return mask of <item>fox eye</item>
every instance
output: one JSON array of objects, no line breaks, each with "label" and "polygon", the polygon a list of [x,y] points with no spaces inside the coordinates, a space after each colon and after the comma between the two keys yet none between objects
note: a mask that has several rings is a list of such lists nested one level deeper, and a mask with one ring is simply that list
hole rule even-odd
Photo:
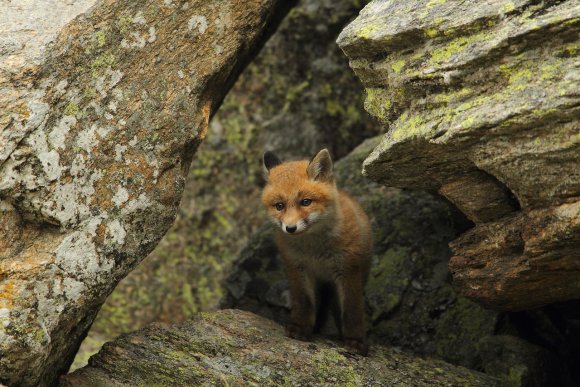
[{"label": "fox eye", "polygon": [[305,198],[307,199],[302,199],[300,202],[301,205],[304,206],[308,206],[313,202],[311,201],[313,200]]},{"label": "fox eye", "polygon": [[284,203],[280,202],[276,202],[274,206],[278,211],[282,211],[283,210],[285,206],[284,207]]}]

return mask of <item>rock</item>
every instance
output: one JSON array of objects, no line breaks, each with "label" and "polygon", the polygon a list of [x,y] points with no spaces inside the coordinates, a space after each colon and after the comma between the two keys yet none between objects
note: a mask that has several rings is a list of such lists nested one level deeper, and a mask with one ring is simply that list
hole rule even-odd
[{"label": "rock", "polygon": [[[569,379],[568,371],[553,353],[541,347],[512,336],[496,335],[498,336],[487,336],[480,341],[479,348],[483,359],[483,368],[486,373],[497,375],[505,375],[510,385],[535,387],[550,386],[575,385]],[[549,370],[556,370],[556,372],[546,372]]]},{"label": "rock", "polygon": [[311,386],[334,385],[356,386],[361,385],[406,385],[421,386],[444,385],[495,386],[501,385],[499,380],[465,368],[453,366],[437,360],[417,358],[396,350],[384,347],[372,347],[370,357],[362,357],[349,353],[332,341],[318,340],[312,343],[299,341],[285,337],[282,327],[271,321],[248,312],[236,310],[225,310],[214,313],[205,313],[191,321],[176,325],[166,326],[155,324],[132,334],[123,335],[113,342],[105,344],[99,353],[91,358],[88,366],[61,378],[61,386],[146,385],[244,385],[248,384],[265,385],[307,385]]},{"label": "rock", "polygon": [[343,157],[366,137],[378,135],[380,128],[363,109],[362,86],[348,66],[348,62],[335,42],[340,30],[357,15],[365,2],[305,0],[295,7],[236,82],[210,123],[206,140],[197,152],[187,179],[177,219],[172,227],[153,252],[119,284],[102,308],[89,334],[89,339],[112,339],[121,333],[135,330],[153,321],[174,322],[183,321],[199,311],[213,310],[223,296],[222,283],[236,257],[266,218],[260,201],[262,178],[260,159],[265,149],[271,149],[286,157],[309,157],[324,147],[328,147],[336,158]]},{"label": "rock", "polygon": [[0,8],[3,19],[0,55],[0,239],[0,383],[12,385],[48,385],[67,370],[98,309],[115,285],[151,251],[173,222],[193,154],[206,134],[209,120],[237,76],[290,7],[293,2],[265,1],[208,1],[180,2],[134,1],[112,2],[81,1],[3,2]]},{"label": "rock", "polygon": [[407,2],[374,0],[339,36],[338,43],[350,60],[350,65],[366,87],[366,109],[389,130],[381,142],[364,163],[364,174],[379,183],[394,187],[436,190],[456,205],[476,225],[450,244],[455,255],[449,264],[455,283],[465,295],[490,307],[506,310],[522,310],[580,298],[580,287],[577,280],[580,258],[580,175],[579,97],[578,42],[580,5],[574,1],[539,3],[531,0],[484,2],[472,1],[418,0]]}]

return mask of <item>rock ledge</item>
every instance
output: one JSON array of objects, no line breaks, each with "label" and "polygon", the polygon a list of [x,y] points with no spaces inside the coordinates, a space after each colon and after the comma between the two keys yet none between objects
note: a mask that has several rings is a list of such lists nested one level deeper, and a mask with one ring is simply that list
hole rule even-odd
[{"label": "rock ledge", "polygon": [[142,330],[121,337],[104,345],[101,351],[90,359],[88,366],[61,378],[61,386],[186,385],[331,385],[355,386],[366,385],[460,386],[500,386],[500,381],[483,374],[435,360],[416,358],[393,349],[378,347],[371,348],[371,356],[366,358],[349,353],[332,341],[321,338],[312,343],[298,341],[285,337],[281,326],[271,321],[248,312],[237,310],[225,310],[214,313],[206,313],[184,324],[168,326],[152,325]]}]

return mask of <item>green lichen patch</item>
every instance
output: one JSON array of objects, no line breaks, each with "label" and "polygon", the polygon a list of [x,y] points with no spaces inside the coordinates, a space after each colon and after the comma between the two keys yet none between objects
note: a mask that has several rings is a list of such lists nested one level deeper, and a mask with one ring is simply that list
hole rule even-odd
[{"label": "green lichen patch", "polygon": [[357,32],[357,36],[363,39],[368,39],[372,38],[375,33],[380,30],[381,26],[378,24],[368,24],[358,30]]},{"label": "green lichen patch", "polygon": [[101,54],[94,58],[90,65],[90,69],[92,77],[96,78],[103,74],[103,73],[107,68],[112,67],[115,63],[115,56],[110,52],[106,52]]},{"label": "green lichen patch", "polygon": [[[467,133],[475,127],[495,125],[505,128],[520,125],[529,120],[531,115],[539,119],[538,112],[554,108],[545,105],[542,99],[534,98],[530,100],[529,96],[543,94],[547,91],[556,98],[546,100],[555,103],[567,104],[562,97],[571,92],[572,83],[561,78],[569,71],[573,59],[567,58],[551,57],[540,63],[535,59],[537,52],[514,56],[511,60],[498,66],[497,77],[491,68],[487,76],[499,84],[496,88],[489,88],[487,93],[478,95],[477,91],[469,85],[462,88],[432,95],[427,98],[424,106],[428,106],[432,110],[404,111],[391,126],[390,139],[394,142],[400,142],[406,139],[421,138],[437,138],[438,143],[447,142],[454,134]],[[386,115],[376,105],[369,102],[365,105],[370,113],[383,121]],[[377,100],[376,96],[384,95],[384,90],[372,90],[370,102]],[[492,111],[497,112],[496,116],[488,113]]]},{"label": "green lichen patch", "polygon": [[364,105],[365,109],[372,115],[378,119],[382,122],[388,122],[393,112],[392,110],[393,104],[392,99],[394,99],[393,95],[389,92],[381,88],[366,88],[366,97]]},{"label": "green lichen patch", "polygon": [[79,113],[79,106],[74,102],[72,101],[68,103],[64,110],[63,114],[69,116],[74,116]]},{"label": "green lichen patch", "polygon": [[482,32],[469,36],[460,36],[442,45],[431,51],[430,56],[430,61],[432,64],[443,63],[472,48],[476,44],[490,39],[489,33],[482,31]]},{"label": "green lichen patch", "polygon": [[103,31],[98,31],[95,35],[97,43],[97,45],[99,48],[105,46],[106,42],[106,33]]},{"label": "green lichen patch", "polygon": [[401,60],[398,60],[391,64],[391,67],[395,73],[400,73],[403,68],[405,65],[405,60]]}]

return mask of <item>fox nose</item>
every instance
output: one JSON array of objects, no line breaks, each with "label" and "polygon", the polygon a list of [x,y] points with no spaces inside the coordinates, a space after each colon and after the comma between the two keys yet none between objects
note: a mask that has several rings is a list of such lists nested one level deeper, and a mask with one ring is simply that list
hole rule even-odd
[{"label": "fox nose", "polygon": [[293,233],[297,230],[297,226],[286,226],[286,231],[289,233]]}]

